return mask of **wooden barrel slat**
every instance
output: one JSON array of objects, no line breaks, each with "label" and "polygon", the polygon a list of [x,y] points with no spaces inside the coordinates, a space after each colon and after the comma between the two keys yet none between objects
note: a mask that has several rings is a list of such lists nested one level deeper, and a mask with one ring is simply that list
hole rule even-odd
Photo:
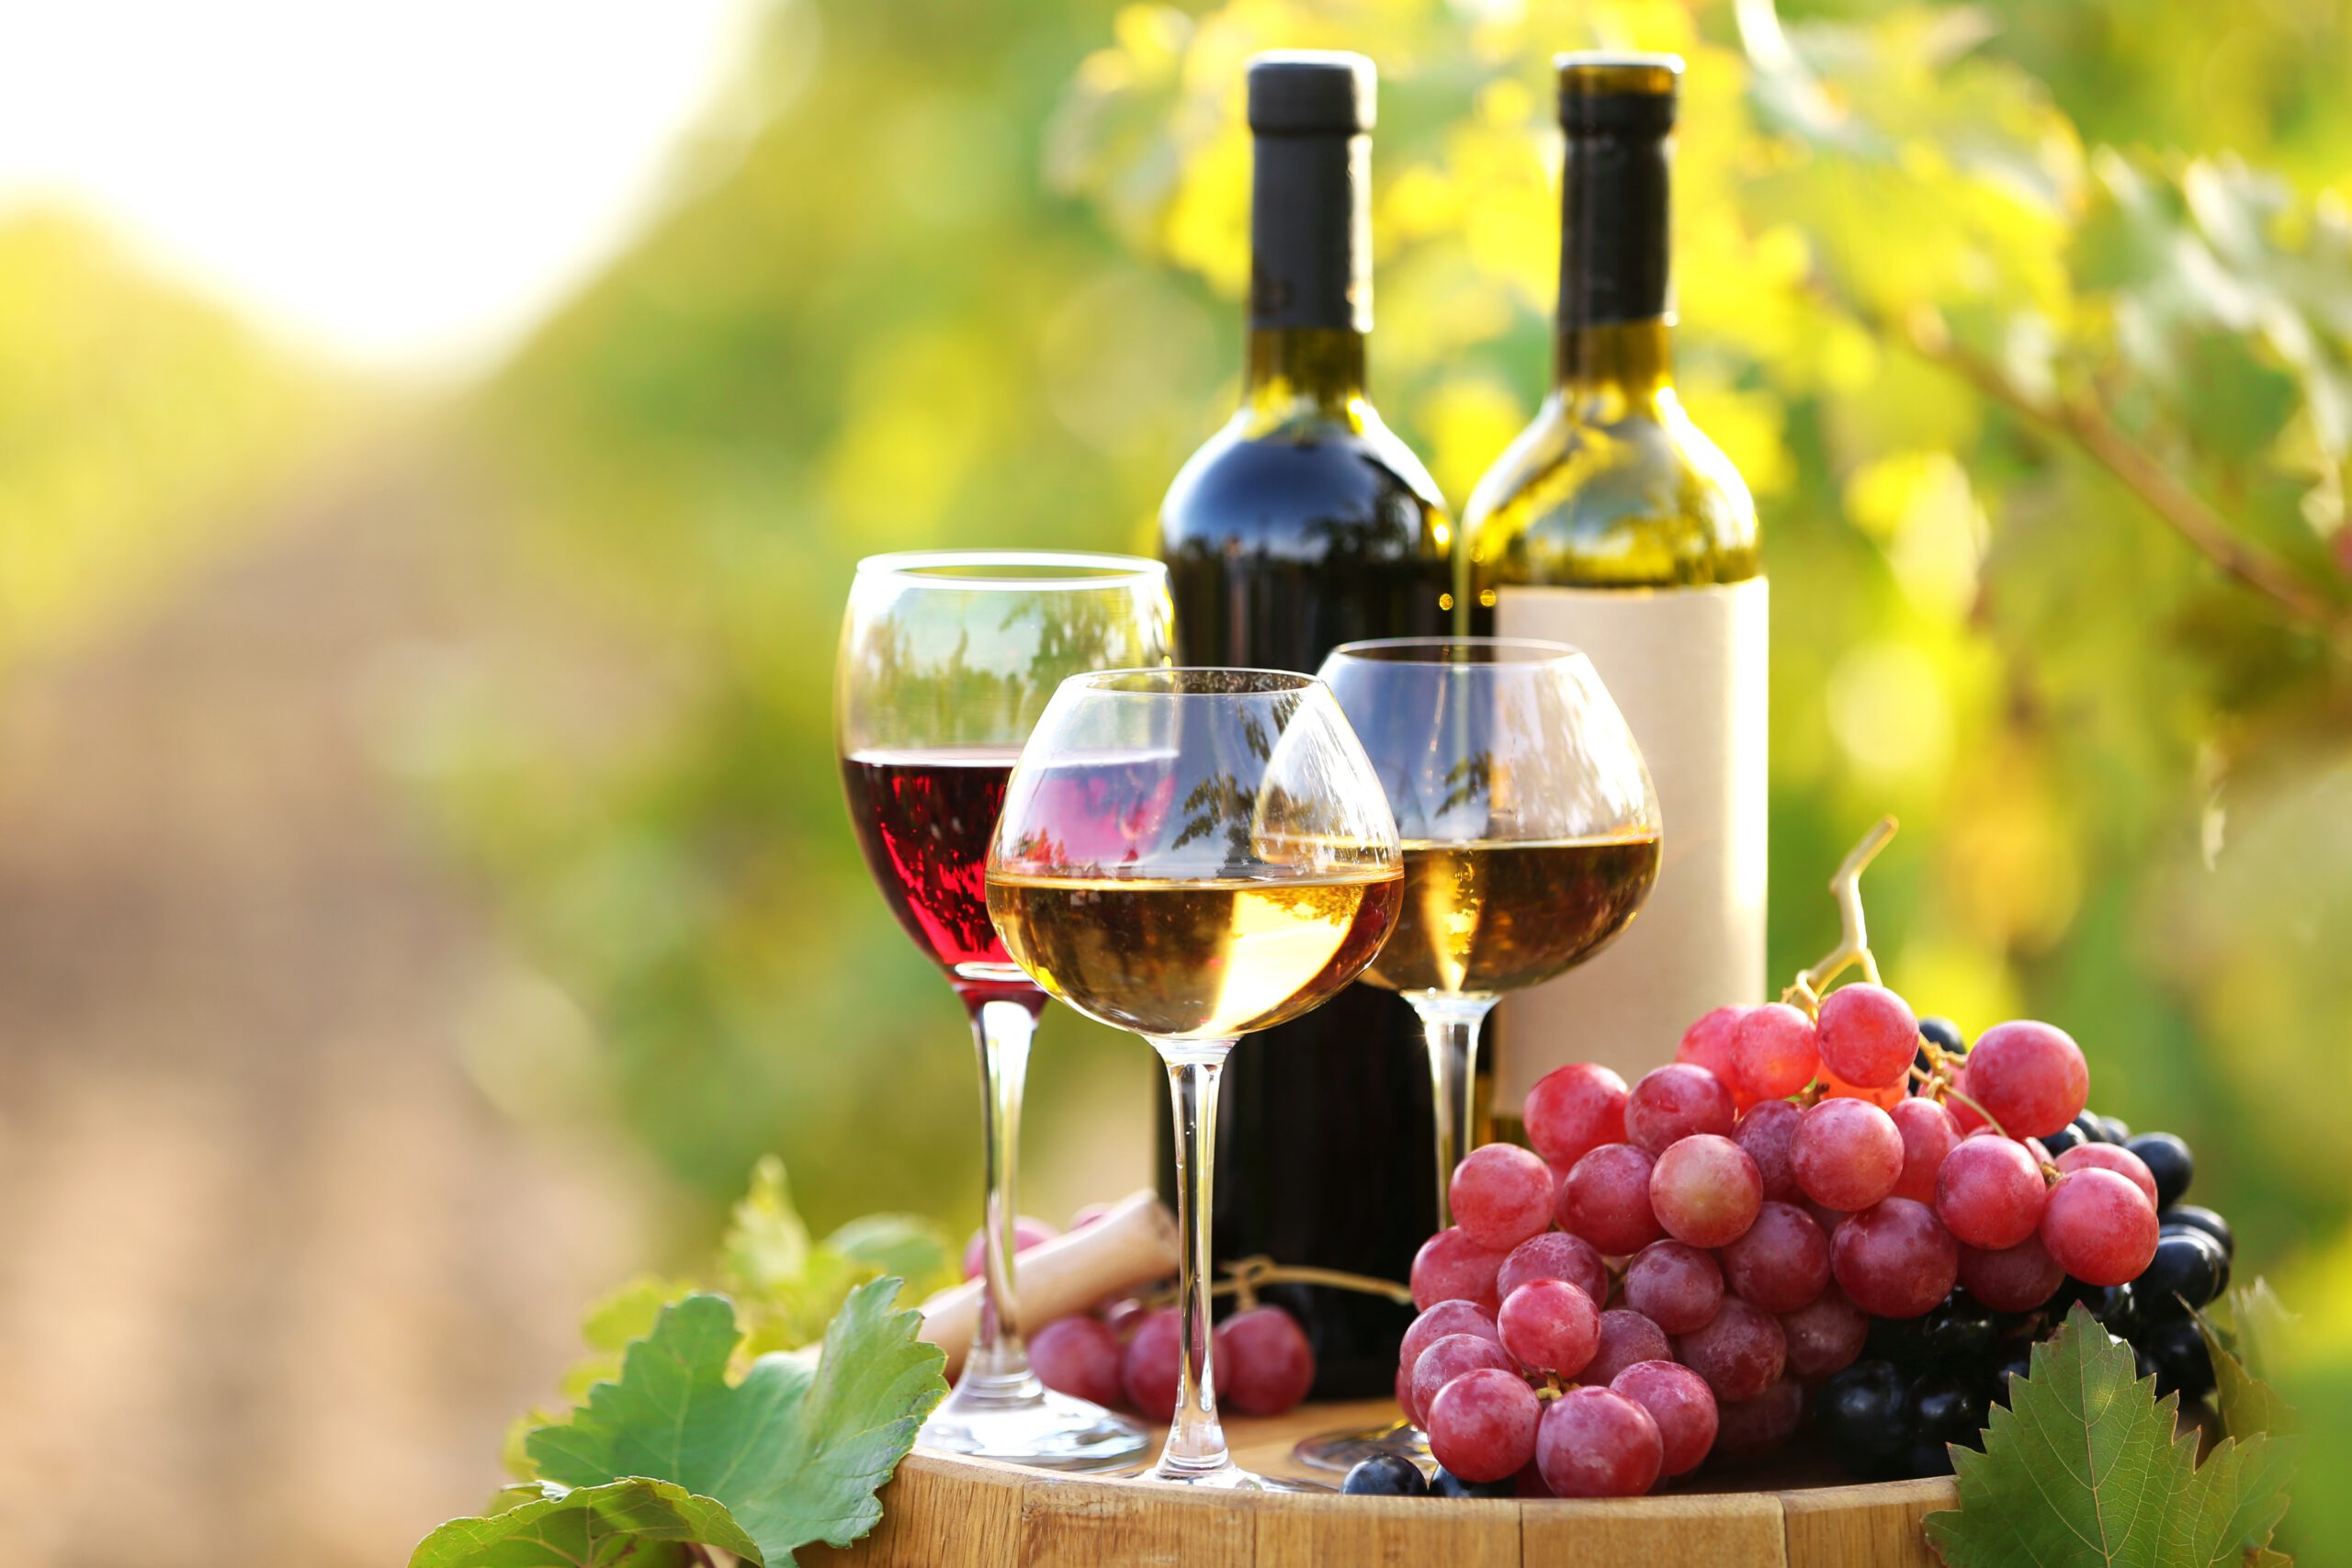
[{"label": "wooden barrel slat", "polygon": [[[1694,1488],[1626,1501],[1442,1501],[1191,1491],[1114,1478],[1068,1476],[917,1450],[883,1494],[885,1520],[869,1538],[848,1550],[806,1549],[800,1557],[811,1568],[1670,1568],[1685,1562],[1713,1568],[1937,1568],[1918,1525],[1924,1513],[1956,1504],[1949,1479],[1865,1485],[1808,1484],[1827,1475],[1818,1458],[1785,1460],[1704,1477]],[[1264,1473],[1306,1476],[1289,1456],[1301,1437],[1379,1424],[1395,1416],[1388,1401],[1303,1407],[1283,1417],[1227,1422],[1237,1461]]]}]

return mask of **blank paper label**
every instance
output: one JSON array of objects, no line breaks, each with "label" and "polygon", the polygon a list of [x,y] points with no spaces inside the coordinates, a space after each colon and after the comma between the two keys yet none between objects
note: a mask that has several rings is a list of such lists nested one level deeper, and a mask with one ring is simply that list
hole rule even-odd
[{"label": "blank paper label", "polygon": [[1644,752],[1660,799],[1663,829],[1659,878],[1639,915],[1611,945],[1567,976],[1504,998],[1494,1079],[1497,1113],[1515,1117],[1528,1088],[1549,1070],[1575,1061],[1600,1061],[1629,1081],[1669,1060],[1686,1026],[1713,1006],[1764,1000],[1768,807],[1768,585],[1761,578],[1732,585],[1662,591],[1504,588],[1496,609],[1498,635],[1566,642],[1587,652],[1626,717]]}]

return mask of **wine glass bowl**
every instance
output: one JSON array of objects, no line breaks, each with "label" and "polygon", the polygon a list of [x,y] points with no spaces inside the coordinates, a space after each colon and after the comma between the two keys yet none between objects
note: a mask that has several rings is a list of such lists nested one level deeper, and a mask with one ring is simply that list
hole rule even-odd
[{"label": "wine glass bowl", "polygon": [[1407,893],[1397,929],[1366,979],[1408,993],[1487,998],[1549,979],[1593,955],[1627,926],[1655,881],[1660,851],[1658,798],[1631,732],[1586,657],[1562,645],[1525,639],[1402,638],[1350,644],[1334,650],[1322,671],[1363,742],[1387,793],[1406,851]]},{"label": "wine glass bowl", "polygon": [[1012,1232],[1020,1103],[1030,1040],[1046,998],[1006,952],[989,919],[983,874],[988,847],[1020,748],[1064,676],[1080,671],[1166,660],[1173,637],[1164,568],[1145,558],[1068,553],[956,550],[884,555],[860,562],[843,622],[836,675],[836,732],[846,804],[872,875],[896,919],[955,987],[971,1020],[982,1073],[987,1197],[984,1293],[978,1330],[956,1388],[924,1425],[921,1441],[951,1451],[1062,1468],[1102,1469],[1130,1462],[1148,1446],[1143,1427],[1098,1406],[1046,1390],[1029,1369],[1020,1331]]},{"label": "wine glass bowl", "polygon": [[1216,1415],[1205,1267],[1218,1075],[1238,1037],[1306,1013],[1363,973],[1395,924],[1403,884],[1399,840],[1377,778],[1329,689],[1310,677],[1274,671],[1173,669],[1112,671],[1070,677],[1047,706],[1013,771],[986,868],[988,908],[1012,959],[1045,989],[1091,1017],[1145,1036],[1170,1068],[1180,1180],[1182,1344],[1178,1411],[1154,1479],[1224,1487],[1275,1486],[1231,1463]]}]

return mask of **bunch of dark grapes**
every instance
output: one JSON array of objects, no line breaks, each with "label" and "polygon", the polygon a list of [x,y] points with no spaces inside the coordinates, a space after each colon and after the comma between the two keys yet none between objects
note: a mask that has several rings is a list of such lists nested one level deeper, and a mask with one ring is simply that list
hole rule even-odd
[{"label": "bunch of dark grapes", "polygon": [[[2235,1240],[2227,1221],[2211,1210],[2181,1202],[2193,1175],[2193,1158],[2186,1142],[2168,1132],[2134,1135],[2119,1120],[2086,1110],[2057,1132],[2037,1140],[2060,1171],[2104,1168],[2124,1177],[2156,1206],[2159,1236],[2148,1263],[2128,1282],[2096,1285],[2067,1274],[2039,1302],[2015,1310],[1996,1310],[1959,1289],[1920,1320],[1874,1323],[1864,1358],[1826,1382],[1815,1395],[1813,1419],[1832,1454],[1850,1472],[1865,1480],[1949,1473],[1951,1444],[1980,1449],[1990,1404],[2007,1403],[2008,1380],[2028,1371],[2032,1343],[2049,1334],[2078,1301],[2115,1337],[2132,1345],[2142,1377],[2154,1379],[2158,1395],[2177,1393],[2188,1404],[2211,1393],[2214,1374],[2206,1344],[2190,1313],[2216,1299],[2228,1284]],[[1963,1049],[1956,1030],[1943,1020],[1923,1020],[1923,1032],[1949,1053]],[[1994,1292],[1996,1300],[2020,1302],[2039,1290],[2044,1275],[2021,1272],[2014,1295]]]},{"label": "bunch of dark grapes", "polygon": [[[1171,1420],[1179,1395],[1181,1322],[1177,1308],[1125,1297],[1101,1303],[1091,1311],[1051,1320],[1033,1329],[1027,1343],[1032,1370],[1046,1387],[1112,1408],[1125,1408],[1162,1424]],[[1213,1337],[1213,1382],[1221,1405],[1244,1415],[1274,1416],[1304,1402],[1317,1374],[1314,1352],[1304,1329],[1290,1313],[1269,1303],[1236,1310],[1216,1325]],[[1046,1223],[1023,1215],[1015,1225],[1017,1246],[1024,1251],[1057,1234]],[[964,1265],[967,1280],[980,1273],[982,1237],[976,1233],[967,1247]],[[1073,1229],[1089,1224],[1102,1210],[1082,1210],[1073,1222]]]},{"label": "bunch of dark grapes", "polygon": [[[1675,1057],[1632,1086],[1596,1064],[1564,1066],[1535,1084],[1521,1112],[1532,1149],[1498,1144],[1474,1151],[1452,1177],[1453,1225],[1423,1245],[1411,1271],[1418,1317],[1401,1343],[1397,1400],[1428,1435],[1441,1493],[1637,1496],[1668,1477],[1779,1449],[1811,1417],[1847,1468],[1870,1478],[1949,1471],[1948,1442],[1978,1443],[1986,1408],[2074,1299],[2086,1299],[2167,1391],[2195,1397],[2211,1387],[2211,1370],[2187,1309],[2210,1302],[2225,1281],[2232,1241],[2219,1215],[2179,1204],[2191,1168],[2186,1145],[2165,1134],[2139,1138],[2086,1111],[2088,1069],[2075,1043],[2051,1024],[2018,1021],[1987,1031],[1971,1053],[1944,1020],[1918,1021],[1900,995],[1872,983],[1833,990],[1813,1014],[1787,1003],[1715,1010],[1690,1028]],[[1351,1491],[1413,1491],[1394,1463],[1360,1465]]]}]

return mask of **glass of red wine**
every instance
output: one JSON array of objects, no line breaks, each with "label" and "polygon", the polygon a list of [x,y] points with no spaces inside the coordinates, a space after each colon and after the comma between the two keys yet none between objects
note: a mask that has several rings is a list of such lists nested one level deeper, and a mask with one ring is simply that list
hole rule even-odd
[{"label": "glass of red wine", "polygon": [[[1399,826],[1405,877],[1398,926],[1363,977],[1369,983],[1403,993],[1421,1019],[1428,1044],[1436,1112],[1435,1177],[1439,1226],[1452,1225],[1450,1179],[1474,1142],[1474,1066],[1483,1020],[1504,994],[1550,980],[1592,957],[1633,921],[1656,881],[1661,855],[1660,805],[1637,742],[1587,656],[1564,645],[1527,638],[1396,638],[1341,645],[1320,670],[1369,754]],[[1302,1462],[1341,1471],[1375,1453],[1426,1454],[1426,1438],[1408,1421],[1385,1428],[1308,1438],[1295,1450]]]},{"label": "glass of red wine", "polygon": [[1035,721],[1065,676],[1104,668],[1165,665],[1171,655],[1172,611],[1162,566],[1140,558],[1055,552],[941,551],[877,556],[860,562],[845,615],[836,674],[836,737],[849,810],[871,873],[899,923],[943,970],[971,1018],[981,1073],[986,1182],[984,1297],[977,1335],[956,1388],[924,1425],[920,1441],[934,1449],[1059,1469],[1113,1468],[1137,1459],[1148,1443],[1142,1427],[1099,1406],[1045,1389],[1027,1364],[1014,1281],[1015,1167],[1022,1096],[1032,1036],[1047,998],[1010,958],[989,918],[984,865],[1012,766]]}]

